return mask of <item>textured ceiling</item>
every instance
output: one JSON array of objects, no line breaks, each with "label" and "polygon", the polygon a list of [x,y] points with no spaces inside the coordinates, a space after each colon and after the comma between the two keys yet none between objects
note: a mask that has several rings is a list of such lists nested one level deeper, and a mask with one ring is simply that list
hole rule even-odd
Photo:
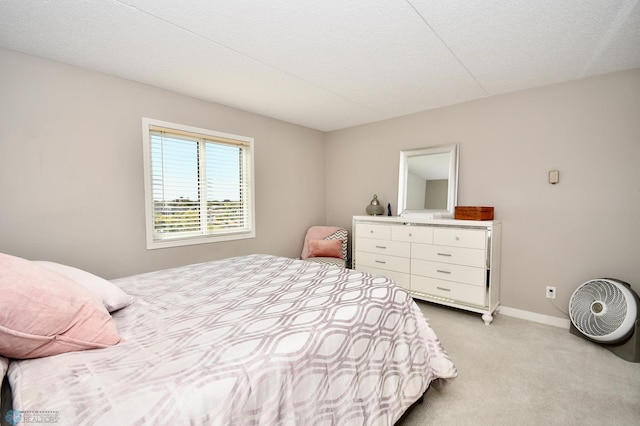
[{"label": "textured ceiling", "polygon": [[95,70],[324,131],[333,130],[499,94],[640,66],[640,0],[509,0],[321,0],[237,0],[233,1],[185,0],[1,0],[0,5],[0,47],[11,49]]}]

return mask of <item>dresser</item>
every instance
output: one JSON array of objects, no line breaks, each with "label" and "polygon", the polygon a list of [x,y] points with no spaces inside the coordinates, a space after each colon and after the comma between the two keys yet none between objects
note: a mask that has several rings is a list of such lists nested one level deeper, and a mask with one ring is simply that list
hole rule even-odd
[{"label": "dresser", "polygon": [[493,321],[493,315],[500,303],[500,255],[501,221],[472,221],[468,220],[405,218],[384,216],[353,216],[352,268],[358,270],[383,275],[391,279],[409,291],[414,298],[479,313],[487,326]]}]

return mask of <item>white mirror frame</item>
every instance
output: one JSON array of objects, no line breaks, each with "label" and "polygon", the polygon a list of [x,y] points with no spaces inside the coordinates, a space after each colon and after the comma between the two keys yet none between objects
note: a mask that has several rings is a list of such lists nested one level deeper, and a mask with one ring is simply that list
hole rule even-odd
[{"label": "white mirror frame", "polygon": [[[403,217],[438,218],[453,217],[455,207],[457,203],[458,160],[459,146],[455,144],[420,149],[401,151],[400,154],[399,177],[398,196],[398,216]],[[407,210],[407,185],[409,168],[408,166],[410,157],[422,156],[438,154],[444,154],[449,153],[447,204],[447,208],[430,210],[426,209],[416,210]]]}]

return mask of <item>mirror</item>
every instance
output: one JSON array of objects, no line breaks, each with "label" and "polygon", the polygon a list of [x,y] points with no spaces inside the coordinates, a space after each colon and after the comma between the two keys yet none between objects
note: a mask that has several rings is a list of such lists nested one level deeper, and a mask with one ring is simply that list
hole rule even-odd
[{"label": "mirror", "polygon": [[453,217],[457,198],[458,153],[459,149],[458,145],[445,145],[436,147],[404,151],[400,152],[398,203],[398,212],[400,217],[419,217],[428,218]]}]

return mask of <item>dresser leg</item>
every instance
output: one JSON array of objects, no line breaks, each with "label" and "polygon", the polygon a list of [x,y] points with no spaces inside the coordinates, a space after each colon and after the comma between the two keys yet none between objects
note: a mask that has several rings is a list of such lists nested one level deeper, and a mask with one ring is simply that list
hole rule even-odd
[{"label": "dresser leg", "polygon": [[483,313],[482,318],[485,323],[485,325],[490,325],[494,318],[493,317],[491,314],[484,314]]}]

